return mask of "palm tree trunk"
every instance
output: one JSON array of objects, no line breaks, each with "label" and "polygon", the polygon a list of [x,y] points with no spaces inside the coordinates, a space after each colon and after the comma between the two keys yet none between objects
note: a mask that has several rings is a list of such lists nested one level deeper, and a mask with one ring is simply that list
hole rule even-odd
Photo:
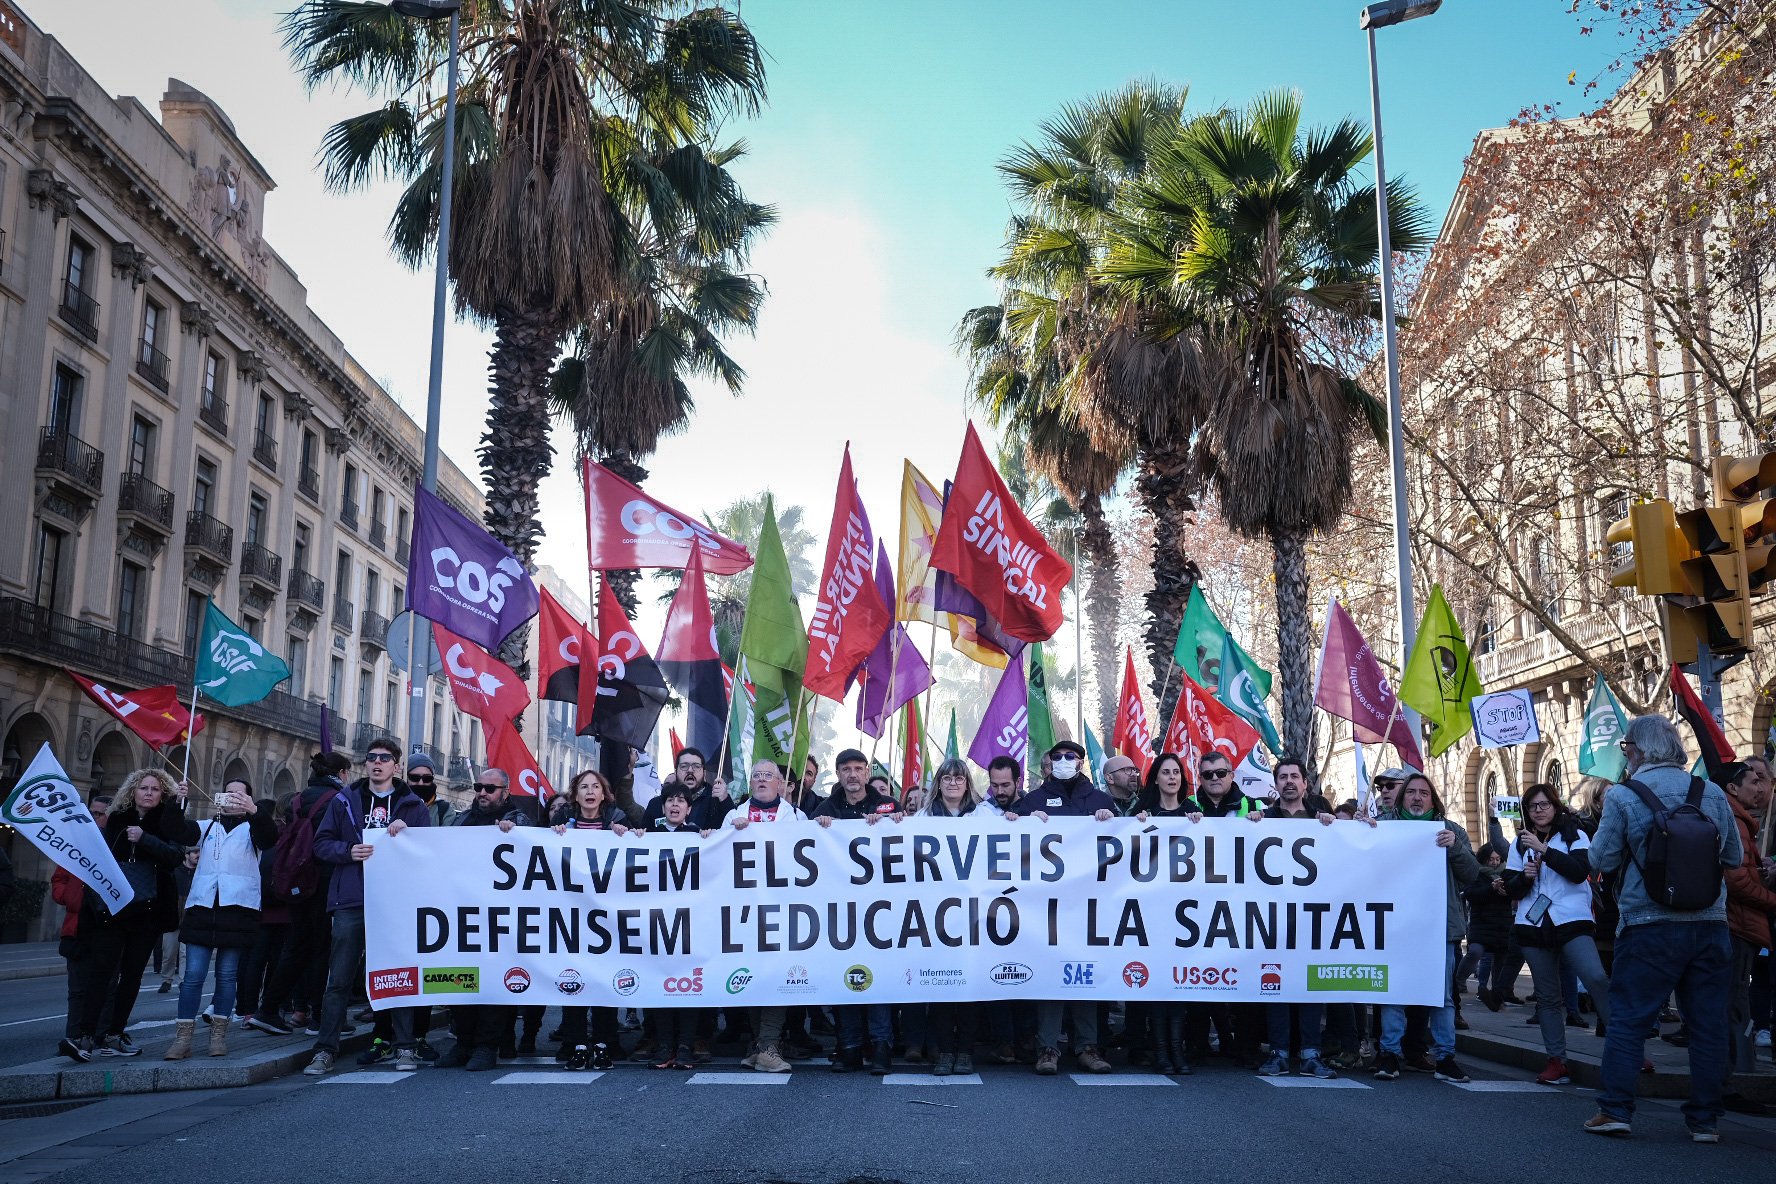
[{"label": "palm tree trunk", "polygon": [[[639,613],[639,602],[637,586],[641,573],[635,569],[608,570],[604,573],[619,601],[632,620]],[[650,472],[638,463],[637,458],[628,453],[611,453],[602,458],[600,463],[627,481],[639,486],[648,478]]]},{"label": "palm tree trunk", "polygon": [[1090,634],[1090,669],[1097,691],[1100,716],[1100,736],[1108,737],[1113,729],[1119,686],[1116,659],[1116,626],[1121,577],[1113,537],[1105,519],[1100,497],[1093,495],[1082,500],[1080,508],[1085,525],[1081,533],[1081,546],[1091,565],[1085,605]]},{"label": "palm tree trunk", "polygon": [[[1311,678],[1313,641],[1309,600],[1309,582],[1306,561],[1306,532],[1272,528],[1273,568],[1275,577],[1280,679],[1283,711],[1282,736],[1287,752],[1312,760],[1314,732],[1313,684]],[[1317,781],[1314,770],[1309,769],[1310,779]]]},{"label": "palm tree trunk", "polygon": [[[490,402],[479,454],[487,496],[484,520],[489,532],[530,567],[541,530],[538,514],[540,482],[552,468],[553,452],[549,437],[547,383],[561,337],[543,318],[530,313],[505,312],[495,317],[495,339],[490,355]],[[501,646],[501,658],[523,674],[528,626],[516,630]]]},{"label": "palm tree trunk", "polygon": [[1154,523],[1153,566],[1154,587],[1146,596],[1148,619],[1145,635],[1153,676],[1152,691],[1162,699],[1154,726],[1156,738],[1163,732],[1179,692],[1177,678],[1168,679],[1176,637],[1192,589],[1201,573],[1184,548],[1184,531],[1195,508],[1188,454],[1180,447],[1169,447],[1163,451],[1147,450],[1141,455],[1141,472],[1135,487],[1138,498]]}]

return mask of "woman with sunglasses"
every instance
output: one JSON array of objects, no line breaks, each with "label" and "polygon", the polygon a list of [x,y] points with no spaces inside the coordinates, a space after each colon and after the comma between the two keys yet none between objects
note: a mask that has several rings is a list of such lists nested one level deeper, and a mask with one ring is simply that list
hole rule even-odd
[{"label": "woman with sunglasses", "polygon": [[1504,878],[1507,893],[1516,903],[1513,932],[1532,971],[1537,1013],[1549,1062],[1535,1080],[1550,1085],[1570,1083],[1566,1065],[1566,1007],[1562,982],[1562,960],[1575,971],[1594,1001],[1601,1022],[1607,1022],[1609,983],[1595,944],[1587,837],[1574,815],[1561,803],[1552,785],[1537,783],[1524,792],[1521,803],[1524,825],[1511,847]]}]

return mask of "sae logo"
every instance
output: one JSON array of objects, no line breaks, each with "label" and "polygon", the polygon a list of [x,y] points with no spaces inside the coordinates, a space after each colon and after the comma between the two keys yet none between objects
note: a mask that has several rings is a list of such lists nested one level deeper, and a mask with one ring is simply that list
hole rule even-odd
[{"label": "sae logo", "polygon": [[1062,964],[1061,973],[1061,986],[1071,988],[1089,988],[1095,986],[1095,963],[1087,962],[1067,962]]}]

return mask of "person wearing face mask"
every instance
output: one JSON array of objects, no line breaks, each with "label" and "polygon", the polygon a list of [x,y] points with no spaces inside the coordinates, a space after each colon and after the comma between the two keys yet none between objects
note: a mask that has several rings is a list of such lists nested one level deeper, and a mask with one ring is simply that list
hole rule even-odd
[{"label": "person wearing face mask", "polygon": [[[1083,774],[1084,748],[1073,741],[1058,741],[1045,756],[1051,773],[1037,788],[1025,794],[1005,816],[1012,820],[1031,818],[1042,825],[1057,817],[1089,817],[1103,823],[1116,817],[1114,801]],[[1111,1067],[1100,1051],[1098,1004],[1094,999],[1074,1002],[1040,1001],[1036,1005],[1037,1039],[1040,1050],[1035,1068],[1036,1074],[1053,1075],[1059,1071],[1059,1040],[1064,1016],[1070,1019],[1077,1059],[1081,1067],[1093,1074],[1110,1073]]]},{"label": "person wearing face mask", "polygon": [[448,826],[453,824],[457,811],[451,804],[437,793],[438,788],[435,767],[430,758],[421,752],[409,755],[406,773],[406,785],[426,804],[432,818],[432,826]]},{"label": "person wearing face mask", "polygon": [[275,844],[278,833],[271,817],[260,811],[245,780],[228,781],[214,801],[219,814],[201,825],[198,844],[187,860],[194,863],[192,883],[180,932],[188,960],[177,1009],[175,1039],[163,1057],[170,1061],[190,1057],[202,993],[212,960],[217,963],[217,983],[212,1002],[208,1054],[212,1057],[227,1055],[227,1031],[232,1019],[241,953],[255,940],[261,909],[260,853]]}]

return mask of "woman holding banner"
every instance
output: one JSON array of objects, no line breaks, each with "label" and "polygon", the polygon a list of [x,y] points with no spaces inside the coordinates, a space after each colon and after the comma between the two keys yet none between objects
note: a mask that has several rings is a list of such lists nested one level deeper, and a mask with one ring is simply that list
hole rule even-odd
[{"label": "woman holding banner", "polygon": [[616,803],[608,782],[597,770],[587,769],[575,776],[571,783],[565,802],[551,814],[550,822],[557,835],[572,829],[606,830],[620,837],[629,831],[625,813]]},{"label": "woman holding banner", "polygon": [[1562,960],[1574,970],[1593,999],[1601,1022],[1607,1022],[1609,983],[1596,948],[1588,856],[1589,841],[1577,818],[1561,803],[1552,785],[1534,784],[1522,795],[1523,828],[1511,848],[1505,874],[1506,893],[1516,901],[1513,932],[1532,971],[1537,1012],[1548,1062],[1536,1081],[1552,1085],[1570,1083],[1566,1067],[1566,1007],[1562,982]]},{"label": "woman holding banner", "polygon": [[[933,1076],[966,1075],[974,1074],[973,1053],[978,1033],[981,1004],[973,1001],[932,1000],[927,1009],[927,1037],[935,1048]],[[981,796],[974,786],[966,762],[951,758],[940,765],[933,778],[934,791],[930,801],[920,813],[925,818],[951,820],[969,817],[980,804]]]},{"label": "woman holding banner", "polygon": [[[1159,1073],[1169,1075],[1189,1075],[1192,1070],[1187,1050],[1186,1031],[1187,1004],[1179,999],[1152,1003],[1129,1002],[1125,1011],[1132,1046],[1142,1037],[1143,1017],[1151,1024],[1155,1068]],[[1156,757],[1150,766],[1136,801],[1138,820],[1145,822],[1154,817],[1165,818],[1182,817],[1197,823],[1203,816],[1199,804],[1188,792],[1188,778],[1180,757],[1167,751]]]}]

